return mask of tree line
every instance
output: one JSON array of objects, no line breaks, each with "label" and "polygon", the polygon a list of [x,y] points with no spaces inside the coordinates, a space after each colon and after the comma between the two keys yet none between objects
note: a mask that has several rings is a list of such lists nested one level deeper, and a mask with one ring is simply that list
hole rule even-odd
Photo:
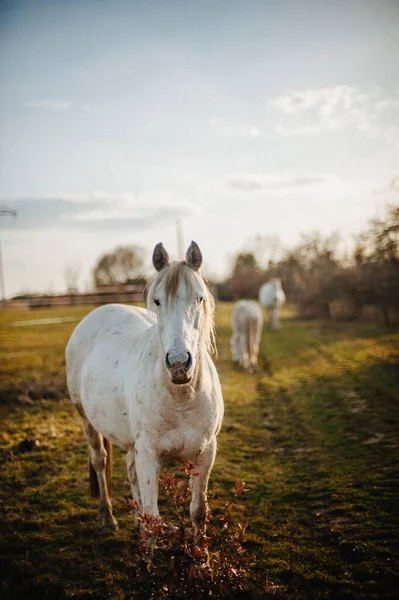
[{"label": "tree line", "polygon": [[[253,246],[253,251],[240,252],[236,257],[231,273],[225,281],[212,283],[212,288],[219,300],[236,300],[240,298],[257,298],[260,285],[272,277],[280,277],[288,301],[296,303],[300,315],[308,318],[327,317],[341,319],[356,319],[362,317],[367,307],[374,307],[380,314],[384,322],[388,324],[399,315],[399,206],[389,205],[384,217],[371,219],[366,228],[358,237],[352,253],[343,257],[340,252],[340,240],[338,235],[322,236],[319,232],[303,235],[300,243],[284,252],[279,260],[275,259],[279,239],[272,235],[262,240],[259,235]],[[126,283],[146,283],[143,271],[145,253],[139,246],[117,248],[114,252],[103,255],[93,269],[93,280],[96,287]],[[269,257],[267,266],[261,266],[268,253]]]}]

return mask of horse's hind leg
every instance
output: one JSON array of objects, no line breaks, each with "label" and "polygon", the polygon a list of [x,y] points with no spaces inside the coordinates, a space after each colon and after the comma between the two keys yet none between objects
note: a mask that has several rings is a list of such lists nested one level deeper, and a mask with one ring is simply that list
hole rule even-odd
[{"label": "horse's hind leg", "polygon": [[258,364],[259,351],[260,347],[261,336],[262,332],[263,322],[260,322],[255,325],[255,336],[253,354],[253,360],[254,368],[257,368]]},{"label": "horse's hind leg", "polygon": [[249,363],[250,359],[250,355],[248,350],[248,332],[244,333],[241,333],[239,338],[240,350],[241,359],[240,362],[244,368],[246,370],[247,370]]},{"label": "horse's hind leg", "polygon": [[[129,449],[126,456],[126,461],[128,477],[131,487],[132,499],[138,503],[138,509],[142,514],[142,505],[135,463],[135,451],[134,447]],[[135,513],[135,524],[138,529],[139,526],[139,522]]]},{"label": "horse's hind leg", "polygon": [[83,428],[89,446],[90,458],[90,462],[97,476],[98,486],[99,490],[100,504],[99,508],[103,523],[103,530],[115,530],[117,527],[117,522],[113,516],[111,503],[106,476],[106,465],[108,457],[103,442],[103,437],[93,427],[86,417],[82,417]]},{"label": "horse's hind leg", "polygon": [[279,307],[278,304],[274,310],[274,328],[276,331],[280,329],[280,322],[279,311]]},{"label": "horse's hind leg", "polygon": [[233,364],[234,363],[238,363],[240,359],[239,339],[239,335],[235,332],[232,333],[230,344]]},{"label": "horse's hind leg", "polygon": [[273,328],[273,309],[272,307],[268,307],[267,310],[267,326],[269,330],[272,330]]}]

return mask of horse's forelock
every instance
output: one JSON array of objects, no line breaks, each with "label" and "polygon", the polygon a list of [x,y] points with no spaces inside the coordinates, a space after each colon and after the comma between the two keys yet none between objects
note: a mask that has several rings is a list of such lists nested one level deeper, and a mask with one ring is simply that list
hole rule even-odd
[{"label": "horse's forelock", "polygon": [[192,301],[197,298],[197,285],[199,282],[205,284],[205,296],[202,304],[205,318],[204,337],[208,351],[216,353],[214,314],[215,306],[213,297],[209,290],[203,277],[196,271],[189,267],[185,261],[180,262],[174,261],[155,275],[149,284],[147,299],[147,309],[152,312],[155,312],[154,305],[154,300],[158,288],[163,286],[166,302],[172,302],[176,299],[179,286],[183,282],[189,294],[188,299]]}]

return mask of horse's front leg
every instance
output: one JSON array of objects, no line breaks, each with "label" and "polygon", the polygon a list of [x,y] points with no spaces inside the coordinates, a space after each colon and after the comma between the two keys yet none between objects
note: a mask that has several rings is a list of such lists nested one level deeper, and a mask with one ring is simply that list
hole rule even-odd
[{"label": "horse's front leg", "polygon": [[[126,457],[126,461],[128,477],[130,483],[131,489],[132,498],[138,505],[138,511],[142,514],[143,510],[140,493],[136,469],[135,458],[135,448],[133,447],[128,450]],[[139,523],[136,513],[134,514],[135,520],[135,524],[138,529],[139,527]]]},{"label": "horse's front leg", "polygon": [[207,490],[209,478],[216,455],[216,437],[214,437],[210,443],[199,457],[198,465],[194,470],[190,482],[192,493],[192,498],[190,506],[190,515],[193,522],[194,530],[194,541],[197,542],[199,538],[201,526],[203,523],[208,508],[207,497]]},{"label": "horse's front leg", "polygon": [[[158,504],[158,480],[160,468],[158,457],[152,448],[143,440],[138,440],[135,445],[135,467],[137,478],[139,492],[141,500],[142,514],[147,517],[155,518],[159,517]],[[145,541],[149,550],[150,556],[152,556],[155,548],[156,538],[152,535]],[[145,530],[145,523],[141,523],[141,531]]]}]

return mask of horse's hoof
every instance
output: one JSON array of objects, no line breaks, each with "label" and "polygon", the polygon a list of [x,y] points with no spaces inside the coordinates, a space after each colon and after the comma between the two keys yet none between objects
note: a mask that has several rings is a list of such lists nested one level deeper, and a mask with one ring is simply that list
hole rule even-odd
[{"label": "horse's hoof", "polygon": [[108,533],[114,533],[119,529],[118,525],[103,525],[103,527],[101,531],[101,533],[107,534]]},{"label": "horse's hoof", "polygon": [[117,522],[115,521],[116,522],[111,522],[103,525],[102,530],[103,533],[112,533],[116,531],[119,527]]}]

